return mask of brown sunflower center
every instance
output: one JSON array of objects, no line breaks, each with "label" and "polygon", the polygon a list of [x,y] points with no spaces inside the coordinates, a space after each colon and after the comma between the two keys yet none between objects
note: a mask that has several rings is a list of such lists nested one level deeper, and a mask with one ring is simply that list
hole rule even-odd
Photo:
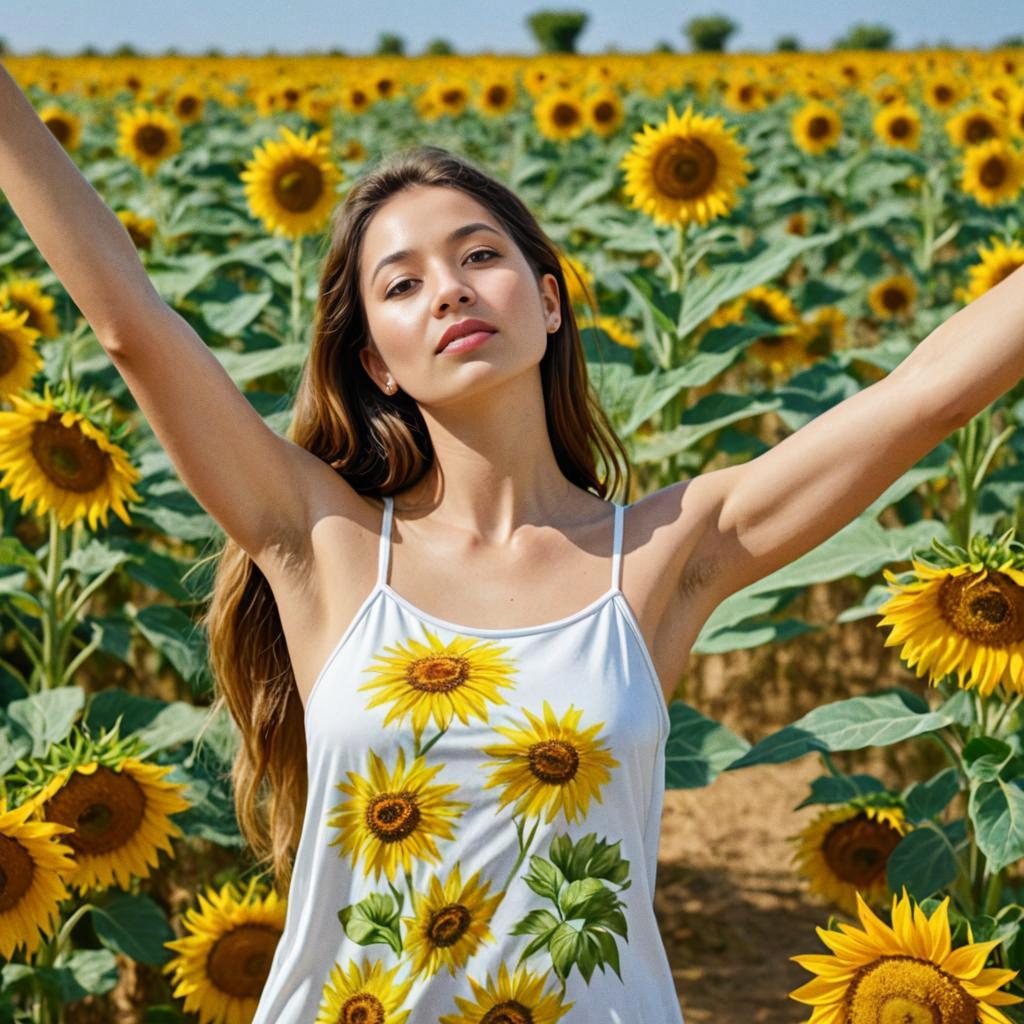
[{"label": "brown sunflower center", "polygon": [[93,440],[84,435],[80,429],[62,425],[58,415],[37,424],[32,432],[31,449],[38,468],[60,488],[79,493],[88,493],[101,486],[107,477],[108,457]]},{"label": "brown sunflower center", "polygon": [[471,920],[471,916],[467,908],[460,904],[451,904],[439,909],[433,914],[428,925],[427,930],[430,940],[437,947],[449,947],[453,945],[464,935],[468,928]]},{"label": "brown sunflower center", "polygon": [[323,193],[323,177],[320,169],[314,163],[300,158],[291,162],[280,170],[274,181],[273,190],[276,200],[291,213],[301,213],[310,210],[317,202]]},{"label": "brown sunflower center", "polygon": [[126,228],[132,241],[137,248],[144,249],[150,248],[152,241],[151,234],[143,228],[136,224],[127,224]]},{"label": "brown sunflower center", "polygon": [[408,674],[408,681],[413,688],[421,692],[438,693],[446,693],[463,686],[469,675],[469,664],[464,658],[441,655],[416,660],[410,667]]},{"label": "brown sunflower center", "polygon": [[901,139],[911,136],[912,128],[911,122],[906,116],[897,116],[890,121],[889,129],[889,133],[892,138]]},{"label": "brown sunflower center", "polygon": [[164,128],[155,124],[144,124],[138,128],[134,136],[134,142],[137,149],[149,156],[157,156],[163,152],[168,142],[168,137]]},{"label": "brown sunflower center", "polygon": [[491,1007],[480,1019],[480,1024],[533,1024],[535,1019],[531,1010],[515,999],[500,1002]]},{"label": "brown sunflower center", "polygon": [[531,770],[541,781],[554,784],[563,784],[575,777],[579,766],[579,754],[571,744],[561,740],[546,740],[532,745],[529,750],[528,761]]},{"label": "brown sunflower center", "polygon": [[55,138],[64,146],[71,138],[71,128],[68,122],[64,118],[57,116],[52,116],[46,119],[45,124]]},{"label": "brown sunflower center", "polygon": [[1008,176],[1008,167],[1002,156],[994,155],[984,161],[979,172],[979,179],[983,185],[989,188],[997,188],[1005,182]]},{"label": "brown sunflower center", "polygon": [[365,106],[368,102],[368,97],[367,93],[360,89],[353,89],[350,95],[353,105],[357,107]]},{"label": "brown sunflower center", "polygon": [[214,944],[207,958],[206,967],[211,982],[221,991],[238,998],[258,998],[264,986],[281,933],[272,927],[258,924],[244,924],[233,928],[219,937]]},{"label": "brown sunflower center", "polygon": [[714,182],[718,166],[718,159],[714,151],[699,139],[676,139],[665,147],[655,161],[653,174],[656,187],[665,195],[677,199],[689,199],[704,195]]},{"label": "brown sunflower center", "polygon": [[843,1019],[850,1024],[974,1024],[977,1019],[977,1001],[965,991],[956,979],[930,962],[907,956],[884,956],[859,969],[850,984],[847,997],[847,1011]]},{"label": "brown sunflower center", "polygon": [[413,794],[407,791],[393,793],[383,793],[373,798],[366,809],[366,824],[378,840],[384,843],[393,843],[402,841],[415,831],[421,819],[421,813]]},{"label": "brown sunflower center", "polygon": [[0,378],[7,373],[16,365],[19,360],[18,350],[13,341],[0,332]]},{"label": "brown sunflower center", "polygon": [[967,120],[964,129],[964,136],[966,141],[970,144],[976,144],[991,138],[995,135],[994,127],[987,117],[976,116]]},{"label": "brown sunflower center", "polygon": [[283,93],[283,97],[289,105],[296,105],[301,97],[300,91],[293,87],[287,87]]},{"label": "brown sunflower center", "polygon": [[745,84],[740,87],[738,91],[739,100],[743,103],[748,103],[754,100],[757,92],[756,87],[752,84]]},{"label": "brown sunflower center", "polygon": [[820,139],[828,137],[831,131],[831,125],[829,119],[821,115],[816,115],[809,121],[807,130],[809,136],[813,139]]},{"label": "brown sunflower center", "polygon": [[884,308],[893,312],[902,310],[907,307],[909,300],[907,292],[902,288],[895,286],[891,286],[885,288],[882,292],[881,301]]},{"label": "brown sunflower center", "polygon": [[453,87],[453,88],[444,89],[441,94],[443,104],[450,106],[455,106],[463,102],[465,95],[462,89]]},{"label": "brown sunflower center", "polygon": [[616,115],[616,106],[606,99],[595,104],[591,111],[594,119],[597,123],[604,124],[611,123],[614,119]]},{"label": "brown sunflower center", "polygon": [[179,114],[186,117],[191,115],[196,112],[199,104],[198,98],[192,95],[188,95],[180,98],[178,102],[178,110]]},{"label": "brown sunflower center", "polygon": [[393,92],[396,83],[392,80],[387,78],[382,78],[377,81],[376,86],[380,96],[386,98]]},{"label": "brown sunflower center", "polygon": [[990,282],[989,287],[990,288],[999,283],[1023,265],[1021,261],[1011,259],[1002,264],[992,271],[989,277]]},{"label": "brown sunflower center", "polygon": [[1003,647],[1024,641],[1024,590],[1002,573],[989,571],[983,579],[980,574],[972,573],[945,577],[939,589],[938,604],[941,614],[960,634],[986,646]]},{"label": "brown sunflower center", "polygon": [[580,122],[580,109],[574,104],[566,102],[557,102],[553,107],[551,116],[554,123],[560,127],[566,128],[574,126]]},{"label": "brown sunflower center", "polygon": [[506,102],[509,94],[506,86],[499,84],[490,86],[487,90],[486,94],[488,103],[495,106],[499,106]]},{"label": "brown sunflower center", "polygon": [[123,846],[138,834],[143,821],[146,804],[144,793],[136,780],[126,772],[117,772],[101,764],[91,775],[75,771],[57,793],[45,803],[45,815],[48,820],[68,825],[76,830],[64,838],[77,855],[97,855],[109,853]]},{"label": "brown sunflower center", "polygon": [[898,831],[887,824],[861,813],[851,819],[837,823],[829,830],[822,844],[822,853],[833,874],[842,880],[860,887],[867,887],[881,874],[885,871],[889,855],[902,838]]},{"label": "brown sunflower center", "polygon": [[387,1013],[383,1004],[378,997],[368,992],[361,992],[347,998],[342,1005],[335,1020],[337,1024],[384,1024],[391,1015]]},{"label": "brown sunflower center", "polygon": [[941,104],[949,104],[954,98],[954,92],[952,88],[945,84],[937,84],[933,90],[933,96],[935,100]]},{"label": "brown sunflower center", "polygon": [[0,913],[6,912],[17,905],[30,889],[35,870],[33,860],[21,843],[9,836],[0,835]]}]

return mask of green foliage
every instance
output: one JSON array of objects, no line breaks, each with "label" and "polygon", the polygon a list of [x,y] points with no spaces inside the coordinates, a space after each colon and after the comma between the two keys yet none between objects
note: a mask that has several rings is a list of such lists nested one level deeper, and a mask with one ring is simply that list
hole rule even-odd
[{"label": "green foliage", "polygon": [[845,35],[838,38],[833,45],[835,50],[886,50],[891,47],[894,35],[891,29],[882,24],[859,23],[850,27]]},{"label": "green foliage", "polygon": [[375,50],[376,55],[402,56],[405,52],[405,42],[402,36],[389,32],[382,32],[378,34],[378,39]]},{"label": "green foliage", "polygon": [[786,34],[781,36],[776,40],[775,47],[776,51],[783,52],[794,52],[801,51],[803,48],[798,37],[792,34]]},{"label": "green foliage", "polygon": [[584,10],[539,10],[528,16],[526,23],[543,53],[576,53],[577,39],[589,20],[589,16]]},{"label": "green foliage", "polygon": [[723,52],[729,37],[739,28],[738,24],[724,14],[693,17],[682,26],[682,31],[690,42],[693,49],[700,52]]},{"label": "green foliage", "polygon": [[435,38],[428,42],[423,51],[424,55],[441,56],[455,55],[456,51],[449,41],[442,38]]}]

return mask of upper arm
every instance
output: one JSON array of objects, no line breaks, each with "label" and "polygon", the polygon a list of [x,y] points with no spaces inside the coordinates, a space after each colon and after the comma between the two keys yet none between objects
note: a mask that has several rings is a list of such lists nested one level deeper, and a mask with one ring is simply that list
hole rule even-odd
[{"label": "upper arm", "polygon": [[311,529],[310,512],[314,494],[330,473],[339,501],[348,489],[354,507],[358,499],[356,492],[321,459],[273,431],[262,419],[200,337],[182,317],[161,300],[154,303],[144,324],[133,326],[130,337],[103,340],[105,348],[187,488],[232,539],[256,561],[273,550],[301,550]]},{"label": "upper arm", "polygon": [[710,585],[720,600],[787,565],[825,541],[857,517],[890,486],[960,425],[952,413],[931,398],[928,383],[917,374],[901,373],[897,370],[826,411],[755,459],[701,475],[690,483],[703,519],[695,551]]}]

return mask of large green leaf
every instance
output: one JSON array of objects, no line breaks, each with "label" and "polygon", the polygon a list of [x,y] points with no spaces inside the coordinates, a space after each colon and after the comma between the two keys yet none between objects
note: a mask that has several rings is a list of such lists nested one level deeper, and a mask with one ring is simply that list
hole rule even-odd
[{"label": "large green leaf", "polygon": [[919,902],[931,895],[945,889],[955,881],[959,872],[951,840],[939,826],[915,828],[904,836],[889,855],[886,868],[887,884],[891,891],[900,892],[904,885],[912,897]]},{"label": "large green leaf", "polygon": [[51,744],[63,740],[67,735],[82,709],[85,701],[85,692],[79,686],[63,686],[33,694],[10,703],[7,708],[7,714],[10,720],[22,729],[32,740],[31,757],[42,758]]},{"label": "large green leaf", "polygon": [[143,893],[134,894],[120,890],[114,893],[99,906],[95,904],[92,913],[93,926],[100,941],[109,949],[117,953],[122,953],[139,962],[156,966],[164,964],[173,954],[163,945],[176,937],[162,909],[151,897]]},{"label": "large green leaf", "polygon": [[676,700],[669,705],[670,731],[666,741],[666,788],[698,788],[709,785],[725,767],[750,748],[750,744],[719,723],[705,716],[684,702]]},{"label": "large green leaf", "polygon": [[920,699],[907,691],[897,688],[887,692],[840,701],[817,707],[796,721],[763,739],[726,769],[732,770],[756,764],[775,764],[788,762],[813,751],[830,752],[861,749],[870,746],[885,746],[940,729],[950,724],[951,719],[940,711],[920,710]]},{"label": "large green leaf", "polygon": [[978,847],[987,859],[987,870],[993,874],[1024,857],[1024,789],[1020,780],[1007,781],[998,778],[989,782],[984,782],[972,788],[968,804],[969,815],[974,825]]}]

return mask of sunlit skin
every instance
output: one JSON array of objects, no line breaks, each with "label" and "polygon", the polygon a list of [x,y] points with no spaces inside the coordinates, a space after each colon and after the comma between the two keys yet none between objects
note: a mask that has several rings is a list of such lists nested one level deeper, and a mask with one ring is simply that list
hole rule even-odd
[{"label": "sunlit skin", "polygon": [[[435,472],[397,498],[397,507],[425,506],[431,519],[470,535],[467,543],[516,549],[517,530],[527,523],[571,527],[601,514],[602,500],[569,482],[558,467],[546,428],[540,370],[549,335],[561,325],[556,278],[547,272],[538,279],[528,261],[488,209],[457,189],[416,185],[390,198],[369,221],[361,252],[360,287],[371,338],[360,356],[365,369],[385,396],[388,378],[417,402],[426,423],[443,476],[443,489]],[[490,322],[499,330],[482,345],[462,353],[434,351],[448,325],[471,317]],[[491,226],[496,233],[483,229],[453,242],[445,241],[452,230],[475,221]],[[398,250],[410,250],[410,256],[385,265],[373,276],[380,260]]]}]

